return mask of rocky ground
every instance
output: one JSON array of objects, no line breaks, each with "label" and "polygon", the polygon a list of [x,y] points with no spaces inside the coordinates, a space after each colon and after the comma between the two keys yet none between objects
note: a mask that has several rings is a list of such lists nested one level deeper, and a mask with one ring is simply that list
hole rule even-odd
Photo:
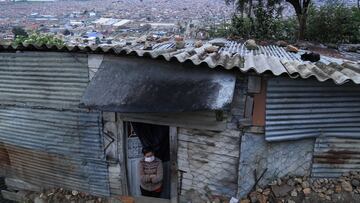
[{"label": "rocky ground", "polygon": [[82,192],[79,192],[75,190],[70,191],[59,188],[60,189],[55,189],[44,191],[43,193],[29,192],[21,191],[22,195],[22,197],[19,201],[23,203],[123,203],[134,202],[123,198],[105,198],[93,196]]},{"label": "rocky ground", "polygon": [[[279,178],[268,185],[264,187],[258,187],[245,198],[239,200],[239,203],[356,203],[360,202],[360,172],[351,172],[343,174],[340,178],[332,179],[325,178],[315,179],[311,179],[307,177],[291,177],[291,176]],[[187,191],[181,198],[181,203],[229,203],[229,198],[212,195],[209,193],[205,196],[200,195],[197,191]]]},{"label": "rocky ground", "polygon": [[247,199],[244,199],[239,202],[244,203],[299,203],[297,202],[305,203],[322,202],[326,203],[334,202],[343,203],[360,202],[360,172],[351,172],[349,173],[345,173],[342,177],[335,179],[329,179],[325,178],[317,179],[310,179],[307,177],[285,177],[274,181],[269,185],[263,188],[258,187],[255,191],[249,194]]},{"label": "rocky ground", "polygon": [[[239,203],[356,203],[360,202],[360,172],[350,172],[348,173],[344,173],[341,177],[334,179],[325,178],[313,179],[305,176],[303,177],[293,177],[289,176],[277,179],[264,187],[257,186],[246,198],[239,200]],[[65,190],[60,188],[42,192],[44,193],[25,192],[22,202],[33,203],[127,203],[134,202],[134,199],[130,197],[106,198],[96,197],[82,192]],[[187,191],[181,196],[180,201],[182,203],[229,203],[230,199],[229,197],[224,197],[212,194],[209,188],[206,195],[202,195],[194,190]]]}]

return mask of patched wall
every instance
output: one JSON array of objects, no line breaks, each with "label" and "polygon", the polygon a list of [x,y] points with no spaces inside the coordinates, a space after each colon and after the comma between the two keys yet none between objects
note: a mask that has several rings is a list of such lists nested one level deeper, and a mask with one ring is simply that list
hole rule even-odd
[{"label": "patched wall", "polygon": [[103,131],[104,147],[106,158],[108,165],[109,179],[110,191],[111,195],[122,195],[127,193],[127,187],[125,165],[125,161],[123,155],[124,150],[123,147],[124,146],[123,142],[124,138],[122,137],[123,125],[122,121],[117,119],[117,114],[113,112],[103,112],[102,117],[103,115]]},{"label": "patched wall", "polygon": [[206,187],[210,190],[213,195],[222,195],[231,197],[236,195],[238,188],[238,173],[240,146],[240,140],[242,132],[238,129],[239,123],[243,121],[245,100],[246,81],[244,77],[238,76],[236,81],[233,101],[231,107],[230,116],[227,117],[227,130],[221,132],[217,131],[203,130],[198,130],[186,128],[178,128],[178,169],[184,171],[182,182],[182,194],[191,189],[195,190],[202,194],[207,194]]},{"label": "patched wall", "polygon": [[245,133],[241,140],[241,153],[239,169],[239,196],[243,197],[249,192],[255,183],[254,170],[258,171],[256,176],[260,176],[263,171],[268,168],[260,182],[261,186],[267,184],[278,177],[283,177],[287,175],[301,176],[310,175],[314,144],[314,140],[312,139],[293,141],[270,143],[266,142],[263,134],[259,134]]},{"label": "patched wall", "polygon": [[240,132],[230,130],[222,132],[207,131],[179,128],[178,139],[178,162],[179,170],[185,171],[182,182],[182,193],[184,194],[186,190],[194,189],[202,194],[206,194],[206,186],[211,190],[212,194],[216,194],[230,196],[235,196],[237,191],[237,177],[238,173],[239,151]]}]

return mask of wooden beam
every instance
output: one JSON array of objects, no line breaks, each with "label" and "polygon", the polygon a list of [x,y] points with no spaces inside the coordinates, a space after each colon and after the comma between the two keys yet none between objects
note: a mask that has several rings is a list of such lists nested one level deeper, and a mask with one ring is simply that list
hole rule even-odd
[{"label": "wooden beam", "polygon": [[253,112],[254,100],[252,96],[247,95],[246,98],[245,105],[244,118],[248,118],[251,119],[253,114]]},{"label": "wooden beam", "polygon": [[261,89],[261,77],[257,76],[248,76],[248,93],[260,93]]},{"label": "wooden beam", "polygon": [[118,148],[118,154],[119,158],[121,178],[122,190],[122,195],[129,195],[128,180],[127,174],[126,159],[126,149],[125,147],[126,135],[124,131],[124,121],[120,119],[120,118],[119,114],[116,114],[116,118],[118,137],[117,136],[118,145],[117,150]]},{"label": "wooden beam", "polygon": [[207,111],[203,112],[199,112],[179,113],[119,113],[120,117],[118,118],[125,121],[140,122],[153,124],[160,125],[174,126],[179,127],[199,129],[208,130],[218,131],[222,131],[226,129],[227,124],[226,120],[227,116],[227,112],[223,112],[224,119],[221,121],[217,121],[216,111]]},{"label": "wooden beam", "polygon": [[178,143],[178,136],[177,127],[170,127],[170,134],[169,132],[170,140],[170,149],[171,175],[171,184],[170,189],[171,189],[170,193],[171,203],[177,203],[178,201],[178,165],[177,161]]}]

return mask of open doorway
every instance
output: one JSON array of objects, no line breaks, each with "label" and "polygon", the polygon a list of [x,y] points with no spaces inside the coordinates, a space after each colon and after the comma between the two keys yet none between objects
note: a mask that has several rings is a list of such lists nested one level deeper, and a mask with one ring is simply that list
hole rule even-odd
[{"label": "open doorway", "polygon": [[127,169],[129,190],[130,195],[135,196],[141,196],[140,184],[141,178],[139,171],[140,171],[141,162],[142,160],[144,164],[144,156],[142,152],[143,149],[152,149],[156,158],[157,158],[161,161],[163,170],[161,191],[160,198],[166,199],[170,199],[171,188],[171,174],[170,151],[170,139],[169,126],[156,125],[144,123],[132,122],[125,122],[124,128],[126,140],[125,142],[126,146]]}]

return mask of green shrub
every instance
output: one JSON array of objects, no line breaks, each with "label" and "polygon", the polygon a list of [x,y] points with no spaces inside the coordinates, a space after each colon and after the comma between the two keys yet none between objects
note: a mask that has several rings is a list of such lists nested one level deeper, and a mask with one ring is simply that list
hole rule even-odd
[{"label": "green shrub", "polygon": [[33,44],[44,45],[42,44],[50,45],[63,46],[64,44],[64,42],[60,39],[56,38],[55,36],[44,34],[36,34],[34,33],[27,37],[25,36],[17,36],[14,41],[13,43],[14,45],[18,45],[22,43],[29,44]]},{"label": "green shrub", "polygon": [[221,25],[217,26],[210,26],[210,29],[208,29],[209,35],[211,38],[222,37],[228,37],[230,35],[231,29],[231,25],[228,23],[222,23]]},{"label": "green shrub", "polygon": [[306,35],[308,40],[314,41],[334,43],[360,43],[360,10],[356,8],[351,8],[347,7],[343,4],[335,1],[330,1],[323,6],[317,8],[313,6],[310,8],[308,16],[308,25]]},{"label": "green shrub", "polygon": [[233,36],[237,36],[246,39],[252,38],[270,40],[288,40],[292,41],[296,39],[296,34],[298,23],[295,17],[283,19],[266,14],[263,10],[257,10],[257,17],[252,21],[246,17],[237,16],[233,16],[231,26],[230,32]]}]

